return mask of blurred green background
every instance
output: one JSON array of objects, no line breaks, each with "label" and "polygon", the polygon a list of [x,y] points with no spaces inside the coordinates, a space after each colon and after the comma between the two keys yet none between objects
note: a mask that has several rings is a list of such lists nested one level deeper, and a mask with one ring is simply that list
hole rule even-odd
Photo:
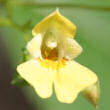
[{"label": "blurred green background", "polygon": [[[98,76],[100,80],[101,90],[101,96],[98,110],[109,110],[110,108],[110,53],[110,0],[41,0],[0,0],[0,42],[2,42],[3,46],[1,49],[5,50],[7,53],[8,58],[10,62],[12,71],[13,73],[11,74],[14,74],[16,67],[17,63],[18,65],[22,58],[22,50],[26,45],[26,41],[27,37],[31,38],[32,37],[31,32],[32,28],[41,20],[46,16],[52,12],[57,8],[59,8],[60,12],[66,17],[76,24],[77,28],[75,39],[82,45],[84,52],[75,60],[93,70]],[[95,110],[95,108],[86,100],[84,98],[81,93],[75,102],[71,104],[63,104],[59,102],[58,101],[55,96],[55,93],[51,98],[43,100],[39,98],[31,87],[23,87],[19,89],[21,89],[29,103],[33,106],[35,110],[90,110]],[[4,54],[1,52],[0,50],[0,54]],[[0,73],[0,75],[1,75],[5,73]],[[5,76],[8,77],[8,75]]]}]

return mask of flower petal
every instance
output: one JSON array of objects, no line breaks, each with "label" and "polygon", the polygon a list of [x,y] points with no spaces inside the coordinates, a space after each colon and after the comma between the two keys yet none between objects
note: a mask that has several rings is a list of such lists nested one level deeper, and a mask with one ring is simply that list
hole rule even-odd
[{"label": "flower petal", "polygon": [[32,86],[33,86],[36,91],[40,97],[45,98],[47,98],[51,96],[52,94],[52,89],[53,79],[52,77],[54,76],[52,76],[54,72],[53,71],[46,68],[42,66],[41,62],[33,59],[31,60],[19,65],[17,68],[17,70],[21,76],[22,77]]},{"label": "flower petal", "polygon": [[49,30],[52,29],[50,30],[58,29],[56,30],[64,35],[68,35],[66,36],[73,37],[74,36],[76,31],[76,27],[75,24],[74,24],[66,18],[60,14],[58,10],[57,10],[51,14],[44,19],[38,24],[37,24],[33,30],[32,29],[32,33],[35,37],[37,35],[35,34],[42,33],[43,33],[49,29]]},{"label": "flower petal", "polygon": [[67,37],[66,38],[62,40],[63,42],[62,43],[63,47],[62,45],[63,48],[62,49],[64,52],[64,58],[69,59],[67,60],[71,60],[75,58],[79,55],[80,55],[83,49],[82,48],[74,39]]},{"label": "flower petal", "polygon": [[41,55],[41,53],[40,49],[42,40],[41,34],[39,34],[35,36],[27,45],[27,49],[32,56],[36,58],[40,57]]},{"label": "flower petal", "polygon": [[93,73],[95,72],[93,72],[87,68],[81,65],[74,61],[69,61],[67,62],[66,62],[65,66],[61,68],[59,68],[58,73],[57,73],[55,81],[54,80],[55,85],[55,89],[58,100],[64,103],[72,103],[76,98],[79,92],[83,90],[89,86],[95,83],[98,79],[96,75]]}]

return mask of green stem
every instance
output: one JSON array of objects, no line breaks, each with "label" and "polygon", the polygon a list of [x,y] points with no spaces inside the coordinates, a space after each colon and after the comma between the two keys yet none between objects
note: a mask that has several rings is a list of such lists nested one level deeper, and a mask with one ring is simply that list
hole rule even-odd
[{"label": "green stem", "polygon": [[101,11],[110,11],[110,7],[95,6],[91,5],[82,4],[68,3],[38,3],[34,2],[36,3],[32,2],[14,2],[11,4],[16,5],[14,4],[18,5],[22,6],[20,5],[25,6],[29,6],[37,8],[48,8],[46,7],[51,8],[76,8],[87,9]]},{"label": "green stem", "polygon": [[0,27],[5,27],[3,26],[7,27],[11,27],[21,31],[22,32],[23,32],[26,43],[27,42],[31,39],[30,38],[28,34],[26,32],[27,29],[26,29],[23,27],[17,25],[13,23],[10,19],[6,18],[0,18]]},{"label": "green stem", "polygon": [[7,16],[5,17],[0,18],[0,27],[6,26],[14,28],[21,31],[24,35],[25,40],[27,43],[30,39],[30,38],[26,31],[28,30],[26,26],[19,26],[13,22],[10,14],[10,8],[11,10],[10,3],[5,1],[8,1],[6,0],[4,1],[6,2],[1,2],[3,6],[6,10]]}]

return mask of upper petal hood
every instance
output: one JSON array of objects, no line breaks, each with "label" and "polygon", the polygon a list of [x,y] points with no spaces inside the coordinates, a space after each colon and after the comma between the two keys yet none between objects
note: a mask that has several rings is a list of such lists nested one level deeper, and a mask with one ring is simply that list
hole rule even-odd
[{"label": "upper petal hood", "polygon": [[75,24],[74,24],[66,18],[60,14],[58,10],[57,10],[45,18],[38,24],[36,25],[32,31],[32,33],[35,37],[37,35],[35,34],[42,33],[42,34],[49,29],[54,29],[52,30],[58,31],[58,33],[64,34],[64,35],[72,37],[74,36],[76,31],[76,27]]}]

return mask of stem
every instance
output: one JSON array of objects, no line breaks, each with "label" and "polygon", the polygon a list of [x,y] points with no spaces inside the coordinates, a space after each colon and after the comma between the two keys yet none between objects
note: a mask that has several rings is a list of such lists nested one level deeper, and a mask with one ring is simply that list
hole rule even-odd
[{"label": "stem", "polygon": [[87,9],[91,10],[104,11],[110,11],[110,7],[108,7],[96,6],[81,4],[77,4],[73,3],[75,4],[71,3],[64,3],[66,4],[62,3],[64,4],[60,3],[38,3],[34,2],[36,3],[32,2],[22,2],[24,3],[18,2],[14,3],[14,1],[12,4],[20,5],[21,7],[21,5],[24,6],[29,6],[37,8],[48,8],[46,7],[51,8],[59,8],[57,7],[62,8],[76,8]]},{"label": "stem", "polygon": [[4,27],[5,26],[14,28],[21,31],[22,32],[23,32],[26,43],[27,42],[31,39],[30,38],[28,34],[26,32],[27,29],[26,29],[23,27],[17,25],[13,23],[10,19],[6,18],[0,18],[0,27]]},{"label": "stem", "polygon": [[14,28],[20,31],[24,34],[25,41],[27,42],[31,39],[30,38],[26,31],[28,30],[26,26],[20,26],[14,23],[12,20],[10,12],[11,6],[10,8],[10,3],[6,1],[8,0],[3,1],[5,0],[2,1],[4,2],[1,2],[2,7],[4,7],[6,11],[6,15],[7,13],[6,17],[1,17],[0,20],[0,27],[6,26]]}]

